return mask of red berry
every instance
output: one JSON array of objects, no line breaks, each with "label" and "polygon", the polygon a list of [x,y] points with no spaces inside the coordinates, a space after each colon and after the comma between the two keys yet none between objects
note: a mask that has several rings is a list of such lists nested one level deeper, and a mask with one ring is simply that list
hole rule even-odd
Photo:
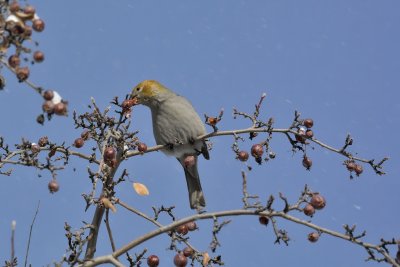
[{"label": "red berry", "polygon": [[313,126],[313,121],[310,117],[309,119],[305,119],[303,123],[305,127],[310,128],[314,127]]},{"label": "red berry", "polygon": [[183,253],[179,253],[175,255],[174,259],[174,263],[176,267],[185,267],[187,264],[187,258]]},{"label": "red berry", "polygon": [[214,117],[208,117],[207,119],[207,123],[211,125],[215,125],[214,126],[218,123],[218,119]]},{"label": "red berry", "polygon": [[248,160],[249,156],[248,152],[244,151],[241,151],[237,153],[237,157],[240,161],[244,162]]},{"label": "red berry", "polygon": [[115,159],[116,155],[116,150],[112,147],[107,147],[104,152],[104,160],[106,161],[110,161],[114,159]]},{"label": "red berry", "polygon": [[315,232],[311,232],[308,236],[308,240],[313,243],[317,242],[320,236],[319,233]]},{"label": "red berry", "polygon": [[265,216],[260,216],[259,219],[260,224],[264,225],[268,225],[269,221],[269,219]]},{"label": "red berry", "polygon": [[43,111],[49,114],[52,114],[54,111],[54,106],[55,106],[53,102],[51,101],[45,101],[42,106]]},{"label": "red berry", "polygon": [[305,143],[305,137],[304,139],[305,133],[306,132],[302,129],[299,129],[298,132],[299,133],[295,135],[296,140],[301,143]]},{"label": "red berry", "polygon": [[311,217],[315,214],[315,209],[311,204],[307,204],[303,210],[304,214]]},{"label": "red berry", "polygon": [[187,234],[189,230],[188,229],[187,225],[185,224],[181,225],[176,228],[176,231],[178,234],[185,235]]},{"label": "red berry", "polygon": [[322,195],[318,194],[314,194],[311,199],[310,203],[315,209],[319,210],[324,208],[326,204],[325,198]]},{"label": "red berry", "polygon": [[48,137],[46,136],[44,136],[40,138],[38,142],[38,145],[41,147],[45,147],[48,143],[49,145]]},{"label": "red berry", "polygon": [[308,138],[312,138],[313,136],[314,135],[312,130],[308,129],[307,131],[306,129],[305,136]]},{"label": "red berry", "polygon": [[49,101],[53,99],[54,95],[54,91],[52,90],[47,90],[43,93],[43,97],[44,99]]},{"label": "red berry", "polygon": [[25,14],[31,15],[35,14],[36,11],[34,7],[30,5],[26,5],[28,6],[25,6],[23,10]]},{"label": "red berry", "polygon": [[14,13],[20,10],[20,6],[19,6],[18,2],[15,1],[13,2],[9,5],[9,8],[10,12]]},{"label": "red berry", "polygon": [[189,231],[193,231],[197,229],[197,225],[196,222],[192,221],[187,223],[186,224],[186,225]]},{"label": "red berry", "polygon": [[24,30],[23,37],[25,38],[29,38],[32,34],[32,27],[31,27],[27,25],[24,26]]},{"label": "red berry", "polygon": [[354,170],[357,176],[359,176],[363,171],[363,167],[360,165],[356,164],[355,169]]},{"label": "red berry", "polygon": [[310,169],[312,165],[312,160],[308,157],[305,155],[304,155],[302,163],[304,167],[308,170],[310,170]]},{"label": "red berry", "polygon": [[83,147],[84,143],[84,139],[80,137],[80,138],[75,139],[74,144],[74,145],[76,148],[80,148]]},{"label": "red berry", "polygon": [[184,160],[184,166],[187,168],[194,166],[196,164],[196,160],[195,156],[191,155],[187,156],[186,156]]},{"label": "red berry", "polygon": [[16,71],[16,75],[20,83],[21,82],[22,82],[28,79],[29,77],[30,72],[28,67],[20,67],[22,68],[17,68]]},{"label": "red berry", "polygon": [[19,66],[21,61],[18,55],[11,55],[8,59],[8,63],[10,67],[15,68]]},{"label": "red berry", "polygon": [[54,113],[57,115],[66,115],[67,113],[67,107],[66,103],[62,102],[60,102],[54,105]]},{"label": "red berry", "polygon": [[44,58],[44,53],[40,51],[35,51],[33,55],[33,57],[34,61],[38,63],[43,62],[45,57]]},{"label": "red berry", "polygon": [[263,146],[260,144],[254,144],[251,148],[251,153],[253,157],[257,158],[261,158],[262,154],[263,156],[264,151]]},{"label": "red berry", "polygon": [[147,150],[147,145],[144,143],[139,143],[137,146],[138,151],[142,153],[146,152]]},{"label": "red berry", "polygon": [[124,110],[128,110],[129,109],[137,103],[138,102],[134,99],[127,99],[123,101],[121,105]]},{"label": "red berry", "polygon": [[191,257],[193,255],[194,251],[193,249],[189,247],[185,247],[183,251],[184,256],[187,257]]},{"label": "red berry", "polygon": [[39,19],[34,19],[32,23],[32,27],[34,30],[38,32],[42,32],[44,30],[45,26],[45,24],[43,20]]},{"label": "red berry", "polygon": [[37,153],[40,151],[40,146],[38,144],[32,143],[31,146],[31,151],[36,154]]},{"label": "red berry", "polygon": [[54,179],[52,179],[48,184],[48,188],[50,192],[50,193],[54,193],[58,191],[59,190],[59,186],[58,182]]},{"label": "red berry", "polygon": [[348,161],[347,163],[346,161],[346,166],[347,168],[350,172],[355,170],[357,165],[356,164],[354,161]]},{"label": "red berry", "polygon": [[147,259],[147,262],[148,266],[153,267],[157,267],[159,264],[159,260],[158,256],[154,255],[150,255]]}]

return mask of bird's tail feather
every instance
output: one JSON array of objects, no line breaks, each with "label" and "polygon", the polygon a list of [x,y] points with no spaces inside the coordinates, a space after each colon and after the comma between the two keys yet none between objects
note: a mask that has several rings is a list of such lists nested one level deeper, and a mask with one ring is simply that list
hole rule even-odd
[{"label": "bird's tail feather", "polygon": [[202,189],[198,172],[197,167],[197,157],[195,157],[196,159],[196,163],[191,166],[184,166],[184,165],[183,161],[179,160],[184,168],[187,185],[188,188],[190,205],[191,209],[201,209],[201,208],[206,206],[205,201],[204,195]]}]

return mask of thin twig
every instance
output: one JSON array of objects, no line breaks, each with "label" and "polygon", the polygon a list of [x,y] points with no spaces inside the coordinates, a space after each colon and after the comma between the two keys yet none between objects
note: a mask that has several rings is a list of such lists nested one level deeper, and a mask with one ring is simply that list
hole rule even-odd
[{"label": "thin twig", "polygon": [[[251,195],[248,193],[247,186],[247,176],[245,172],[243,170],[242,173],[242,190],[243,194],[242,201],[244,204],[244,209],[257,208],[257,209],[261,208],[260,201],[258,201],[259,197],[256,195]],[[249,201],[249,199],[255,199],[255,203],[254,204],[250,204]]]},{"label": "thin twig", "polygon": [[14,219],[11,224],[11,252],[10,265],[12,266],[16,266],[15,249],[15,236],[16,222]]},{"label": "thin twig", "polygon": [[[154,219],[148,216],[144,213],[130,206],[119,199],[116,199],[115,202],[126,209],[130,211],[147,220],[155,225],[160,228],[163,227],[165,226],[163,225]],[[175,232],[172,232],[171,238],[175,238],[184,243],[189,247],[195,251],[198,252],[200,251],[196,249],[196,248],[185,239],[180,237],[180,236],[175,234]]]},{"label": "thin twig", "polygon": [[40,201],[39,200],[33,219],[30,228],[29,236],[27,246],[26,252],[24,265],[25,267],[27,266],[27,262],[29,253],[30,245],[32,234],[33,227],[37,216],[39,211],[40,203]]},{"label": "thin twig", "polygon": [[[43,90],[41,87],[37,86],[33,83],[27,79],[22,81],[27,84],[27,85],[33,89],[39,94],[41,95]],[[9,70],[15,74],[17,74],[16,73],[15,69],[11,67],[5,59],[1,59],[1,63],[6,66]]]},{"label": "thin twig", "polygon": [[196,214],[174,222],[170,224],[154,230],[132,241],[115,251],[114,253],[107,256],[98,257],[77,266],[83,267],[96,266],[104,262],[105,257],[110,258],[115,258],[125,253],[131,249],[145,242],[146,241],[164,233],[169,232],[178,226],[194,220],[213,219],[216,217],[239,216],[265,216],[270,218],[275,217],[279,217],[292,222],[314,229],[318,231],[353,243],[362,247],[371,249],[383,255],[388,262],[396,267],[400,267],[395,261],[380,245],[376,245],[359,240],[354,240],[349,236],[317,225],[290,215],[281,211],[266,211],[260,212],[256,210],[247,210],[242,209],[238,210],[230,210],[215,212]]},{"label": "thin twig", "polygon": [[[230,130],[214,132],[205,134],[194,139],[197,140],[202,140],[214,137],[220,136],[233,135],[233,136],[246,133],[253,133],[251,132],[258,133],[262,132],[277,133],[282,133],[287,135],[290,133],[294,135],[299,134],[295,131],[290,129],[285,129],[275,128],[271,129],[265,128],[257,128],[252,127],[248,128],[234,130]],[[317,144],[322,147],[331,151],[342,155],[347,158],[362,162],[369,164],[373,167],[376,165],[371,164],[371,160],[353,156],[349,153],[341,150],[342,149],[337,149],[324,143],[314,138],[310,139],[306,139]],[[156,145],[148,148],[146,152],[130,151],[125,154],[126,158],[141,155],[152,152],[162,150],[168,147],[164,145]]]},{"label": "thin twig", "polygon": [[110,241],[112,249],[112,250],[114,253],[116,249],[113,237],[111,228],[109,222],[109,209],[106,209],[106,217],[105,222],[106,226]]}]

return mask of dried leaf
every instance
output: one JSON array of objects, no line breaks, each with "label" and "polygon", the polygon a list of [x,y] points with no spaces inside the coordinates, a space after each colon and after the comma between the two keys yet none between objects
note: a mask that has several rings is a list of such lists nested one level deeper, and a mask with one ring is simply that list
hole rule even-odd
[{"label": "dried leaf", "polygon": [[210,257],[208,253],[209,252],[204,252],[203,254],[203,258],[202,265],[204,266],[208,266],[208,265],[210,261]]},{"label": "dried leaf", "polygon": [[101,200],[101,202],[104,206],[105,208],[110,209],[115,213],[116,212],[116,208],[115,207],[112,203],[108,198],[103,197]]},{"label": "dried leaf", "polygon": [[149,195],[149,191],[145,185],[140,183],[133,183],[133,187],[137,194],[138,194],[142,196],[144,196]]}]

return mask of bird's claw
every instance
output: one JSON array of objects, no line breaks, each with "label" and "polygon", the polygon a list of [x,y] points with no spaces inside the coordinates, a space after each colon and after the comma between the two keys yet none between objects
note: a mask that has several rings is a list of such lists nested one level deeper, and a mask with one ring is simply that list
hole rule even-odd
[{"label": "bird's claw", "polygon": [[174,149],[174,145],[171,143],[167,143],[166,146],[169,150],[173,150]]}]

